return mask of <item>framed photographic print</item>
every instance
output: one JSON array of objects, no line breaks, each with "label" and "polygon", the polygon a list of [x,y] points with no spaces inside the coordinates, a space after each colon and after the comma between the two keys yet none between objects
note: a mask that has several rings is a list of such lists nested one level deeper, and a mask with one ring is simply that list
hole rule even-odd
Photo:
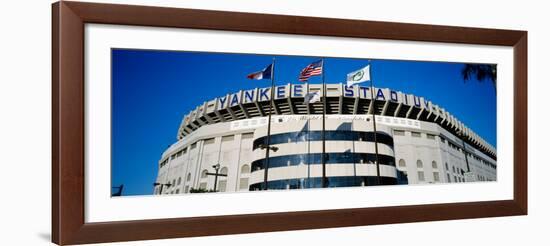
[{"label": "framed photographic print", "polygon": [[61,245],[88,243],[382,224],[518,215],[527,215],[527,31],[518,31],[245,13],[61,1],[53,5],[52,62],[52,135],[52,234],[53,242]]}]

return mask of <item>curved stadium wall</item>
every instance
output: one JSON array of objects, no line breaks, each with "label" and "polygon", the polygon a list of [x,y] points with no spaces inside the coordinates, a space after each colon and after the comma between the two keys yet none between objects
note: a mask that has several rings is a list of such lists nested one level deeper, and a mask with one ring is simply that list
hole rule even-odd
[{"label": "curved stadium wall", "polygon": [[[374,88],[375,101],[371,99],[369,87],[354,86],[350,87],[343,84],[327,84],[327,105],[325,122],[326,160],[326,175],[329,187],[369,186],[377,183],[377,172],[372,112],[375,113],[380,181],[382,185],[436,183],[448,183],[496,180],[496,150],[448,112],[424,98],[385,88]],[[222,192],[251,191],[264,189],[265,146],[270,97],[270,87],[236,92],[206,102],[185,116],[178,130],[177,141],[164,151],[158,164],[157,183],[170,184],[162,189],[162,194],[190,193],[194,190],[216,190]],[[278,149],[270,152],[267,184],[269,189],[296,189],[321,187],[322,173],[322,102],[304,104],[304,96],[309,92],[320,92],[322,87],[318,84],[288,84],[274,88],[270,145]],[[220,164],[218,172],[224,175],[217,178],[207,173],[215,173],[215,164]],[[162,188],[157,185],[153,193],[160,194]]]}]

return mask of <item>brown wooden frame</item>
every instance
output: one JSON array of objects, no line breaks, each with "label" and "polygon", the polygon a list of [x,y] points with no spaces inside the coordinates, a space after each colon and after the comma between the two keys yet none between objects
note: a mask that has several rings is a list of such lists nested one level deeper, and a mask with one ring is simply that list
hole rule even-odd
[{"label": "brown wooden frame", "polygon": [[[291,230],[383,224],[502,216],[527,215],[527,31],[519,31],[428,25],[294,16],[275,15],[137,6],[72,2],[57,2],[52,7],[52,241],[60,245],[103,242],[152,239]],[[97,23],[165,27],[313,35],[399,40],[494,45],[513,47],[514,53],[514,195],[512,200],[366,208],[219,216],[95,223],[85,223],[84,216],[84,32],[84,23]]]}]

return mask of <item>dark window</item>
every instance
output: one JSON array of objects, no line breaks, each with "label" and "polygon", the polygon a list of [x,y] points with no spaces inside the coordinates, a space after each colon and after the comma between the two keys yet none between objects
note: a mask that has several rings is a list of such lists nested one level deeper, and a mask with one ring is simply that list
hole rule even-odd
[{"label": "dark window", "polygon": [[403,130],[393,130],[393,135],[396,136],[403,136],[405,135],[405,131]]},{"label": "dark window", "polygon": [[[322,141],[322,131],[302,131],[300,132],[294,132],[278,134],[274,134],[270,136],[270,145],[287,143],[292,142],[315,141]],[[325,141],[361,141],[374,142],[374,132],[343,131],[325,131]],[[393,148],[393,138],[386,133],[382,132],[378,132],[377,136],[377,142],[381,144],[385,144]],[[265,136],[254,140],[253,145],[254,150],[258,148],[262,144],[267,144],[267,139]]]},{"label": "dark window", "polygon": [[[294,179],[278,180],[268,181],[268,189],[293,189],[316,188],[322,188],[322,177],[315,177],[313,178]],[[346,187],[361,186],[376,185],[377,181],[377,176],[344,176],[342,177],[327,177],[328,187]],[[397,184],[397,179],[390,177],[380,177],[381,185],[393,185]],[[251,184],[249,188],[251,191],[264,189],[264,183],[262,181],[261,183]]]},{"label": "dark window", "polygon": [[235,135],[229,135],[227,136],[223,136],[222,138],[222,142],[224,142],[233,141],[235,137],[233,136]]},{"label": "dark window", "polygon": [[[302,164],[322,164],[322,153],[312,153],[310,154],[302,154],[278,156],[269,158],[269,168],[291,166]],[[368,153],[326,153],[326,164],[349,163],[369,163],[374,164],[376,160],[376,155]],[[395,166],[395,160],[393,156],[390,156],[379,154],[378,159],[381,165],[386,165]],[[263,169],[265,164],[265,158],[252,162],[252,170],[255,171]]]},{"label": "dark window", "polygon": [[204,141],[204,145],[213,144],[215,142],[215,138],[208,138],[210,139],[205,139]]}]

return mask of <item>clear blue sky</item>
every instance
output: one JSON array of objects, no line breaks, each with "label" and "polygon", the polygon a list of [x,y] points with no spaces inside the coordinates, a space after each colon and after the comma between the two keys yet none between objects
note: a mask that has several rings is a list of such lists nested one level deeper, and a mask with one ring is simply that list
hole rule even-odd
[{"label": "clear blue sky", "polygon": [[[245,75],[262,69],[272,62],[273,55],[234,54],[186,52],[112,49],[112,186],[124,184],[124,195],[152,194],[153,186],[157,173],[157,163],[163,151],[176,140],[177,131],[183,116],[203,102],[225,94],[251,88],[271,86],[269,80],[248,80]],[[372,60],[372,76],[375,87],[388,88],[424,97],[447,110],[491,144],[496,146],[496,95],[490,80],[480,83],[476,80],[464,82],[461,75],[463,64],[455,63],[403,61],[389,60]],[[277,84],[298,83],[297,78],[301,69],[319,58],[292,56],[275,56],[276,60],[275,79]],[[324,66],[326,83],[345,83],[345,75],[366,65],[367,60],[340,58],[326,58]],[[310,83],[320,83],[320,76],[310,78]]]}]

